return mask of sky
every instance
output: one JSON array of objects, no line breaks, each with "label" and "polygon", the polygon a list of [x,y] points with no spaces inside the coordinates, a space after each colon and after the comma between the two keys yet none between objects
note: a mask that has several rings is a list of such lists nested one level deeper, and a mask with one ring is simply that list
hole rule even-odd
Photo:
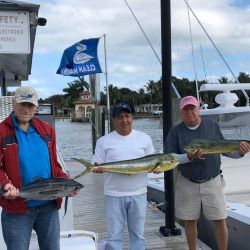
[{"label": "sky", "polygon": [[[63,94],[63,88],[67,87],[69,83],[77,79],[76,77],[67,77],[56,74],[64,49],[83,39],[101,37],[98,48],[98,55],[102,70],[105,72],[104,47],[103,34],[106,34],[107,77],[108,83],[118,87],[127,87],[134,90],[139,90],[150,80],[158,81],[161,77],[161,65],[151,49],[128,8],[123,0],[29,0],[25,2],[40,4],[39,16],[47,19],[47,26],[38,26],[33,54],[32,70],[28,81],[22,82],[22,85],[29,85],[37,89],[42,99],[55,94]],[[250,73],[250,0],[188,0],[189,4],[237,77],[240,72]],[[199,80],[207,78],[211,82],[215,82],[223,76],[232,77],[229,71],[190,11],[189,11],[191,27],[189,23],[187,7],[184,0],[171,0],[172,50],[172,75],[181,78],[187,78],[191,80]],[[126,0],[129,4],[152,44],[159,57],[161,57],[161,45],[160,0]],[[101,91],[106,85],[105,74],[100,74]],[[193,47],[191,43],[190,28],[191,28]],[[88,75],[84,78],[88,81]]]}]

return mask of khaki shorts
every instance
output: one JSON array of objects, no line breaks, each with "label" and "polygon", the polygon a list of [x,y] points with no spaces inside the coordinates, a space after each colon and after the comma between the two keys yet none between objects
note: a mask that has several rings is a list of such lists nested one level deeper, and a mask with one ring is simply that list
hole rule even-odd
[{"label": "khaki shorts", "polygon": [[176,217],[183,220],[195,220],[199,219],[201,210],[206,219],[211,220],[218,220],[225,219],[227,216],[225,196],[224,188],[225,186],[225,182],[221,175],[219,175],[216,177],[200,184],[192,182],[188,179],[184,177],[179,173],[177,177],[176,188],[175,201],[175,205]]}]

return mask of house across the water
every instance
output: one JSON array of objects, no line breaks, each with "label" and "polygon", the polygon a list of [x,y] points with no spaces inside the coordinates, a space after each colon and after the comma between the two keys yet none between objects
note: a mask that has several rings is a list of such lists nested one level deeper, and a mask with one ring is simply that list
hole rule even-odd
[{"label": "house across the water", "polygon": [[95,108],[95,104],[94,101],[92,101],[91,95],[89,91],[83,91],[80,95],[80,96],[79,100],[75,101],[74,104],[74,112],[72,117],[72,121],[89,121],[90,116],[91,118],[91,113],[94,108]]},{"label": "house across the water", "polygon": [[[83,91],[80,95],[80,96],[79,100],[75,101],[74,104],[74,110],[72,115],[71,113],[71,117],[72,121],[81,122],[89,121],[90,118],[93,110],[95,109],[95,103],[92,99],[91,95],[89,91]],[[100,105],[98,105],[98,108],[104,108],[104,106]]]},{"label": "house across the water", "polygon": [[137,113],[153,115],[161,115],[162,113],[162,104],[152,104],[148,103],[146,104],[142,104],[135,107],[135,112]]}]

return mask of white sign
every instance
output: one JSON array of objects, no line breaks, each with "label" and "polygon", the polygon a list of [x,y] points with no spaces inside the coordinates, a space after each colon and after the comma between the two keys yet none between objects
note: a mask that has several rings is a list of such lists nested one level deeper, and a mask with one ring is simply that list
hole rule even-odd
[{"label": "white sign", "polygon": [[30,52],[30,34],[29,13],[26,11],[0,11],[0,53],[8,53],[29,54]]}]

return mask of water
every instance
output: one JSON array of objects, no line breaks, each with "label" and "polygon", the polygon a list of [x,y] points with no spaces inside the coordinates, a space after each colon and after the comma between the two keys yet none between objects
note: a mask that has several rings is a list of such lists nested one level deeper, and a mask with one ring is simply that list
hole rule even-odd
[{"label": "water", "polygon": [[[91,123],[80,123],[72,122],[67,119],[63,120],[61,119],[57,119],[55,124],[56,130],[57,141],[57,145],[59,149],[64,160],[68,160],[73,157],[78,158],[83,158],[89,161],[92,155],[92,150]],[[133,122],[133,128],[144,132],[148,134],[152,139],[156,152],[162,152],[163,148],[163,141],[162,134],[163,134],[162,129],[160,129],[160,119],[135,119]]]}]

